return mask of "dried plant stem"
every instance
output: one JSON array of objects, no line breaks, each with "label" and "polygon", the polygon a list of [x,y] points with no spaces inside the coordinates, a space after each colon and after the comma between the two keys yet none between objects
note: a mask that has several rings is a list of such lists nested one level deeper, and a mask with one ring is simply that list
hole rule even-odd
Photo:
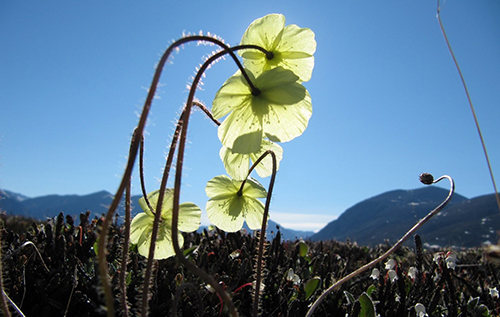
[{"label": "dried plant stem", "polygon": [[489,172],[492,182],[497,203],[500,212],[500,198],[495,181],[493,172],[487,151],[478,120],[475,111],[465,80],[456,58],[453,50],[449,41],[443,24],[440,15],[441,8],[440,7],[440,0],[437,0],[437,18],[439,23],[440,29],[442,33],[446,43],[449,51],[453,59],[456,68],[458,72],[471,110],[478,133],[481,143],[486,160]]},{"label": "dried plant stem", "polygon": [[444,175],[432,182],[434,184],[446,178],[450,181],[450,190],[445,200],[433,210],[430,212],[401,237],[396,244],[395,244],[388,250],[378,258],[361,267],[360,268],[344,277],[335,283],[326,290],[318,297],[309,310],[306,317],[311,317],[322,301],[326,296],[339,286],[365,271],[374,266],[385,259],[391,254],[399,247],[417,230],[426,222],[444,208],[451,199],[454,192],[455,187],[453,179],[450,176]]},{"label": "dried plant stem", "polygon": [[[4,295],[9,302],[10,304],[18,314],[19,316],[24,317],[26,316],[24,314],[17,305],[12,301],[8,295],[4,293]],[[12,316],[9,314],[4,316],[8,317]]]},{"label": "dried plant stem", "polygon": [[[170,45],[162,56],[158,64],[144,105],[142,111],[136,131],[133,136],[134,140],[130,152],[126,167],[122,179],[112,202],[104,219],[98,241],[98,247],[99,253],[97,258],[100,276],[104,291],[108,317],[115,317],[114,302],[114,298],[108,275],[108,270],[106,258],[107,254],[107,240],[108,230],[115,212],[123,195],[126,186],[130,181],[130,179],[137,154],[140,141],[143,137],[143,133],[147,119],[161,74],[165,64],[172,51],[183,44],[194,41],[203,41],[212,43],[221,47],[230,54],[242,72],[250,87],[254,88],[253,84],[244,71],[243,67],[236,56],[226,44],[219,40],[211,37],[200,35],[195,35],[182,38]],[[194,95],[194,90],[188,105],[190,109]],[[160,190],[160,196],[164,193]]]},{"label": "dried plant stem", "polygon": [[47,272],[51,272],[50,271],[44,261],[38,249],[34,243],[30,241],[26,241],[18,248],[13,252],[7,255],[3,258],[3,260],[7,260],[9,259],[16,254],[26,247],[28,246],[32,246],[35,250],[44,268]]}]

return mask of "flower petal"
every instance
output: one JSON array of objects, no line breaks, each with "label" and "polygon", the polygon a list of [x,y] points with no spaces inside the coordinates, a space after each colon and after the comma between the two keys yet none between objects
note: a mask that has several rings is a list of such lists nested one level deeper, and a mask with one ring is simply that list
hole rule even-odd
[{"label": "flower petal", "polygon": [[265,135],[272,141],[277,142],[287,142],[301,135],[305,130],[307,128],[308,122],[312,114],[312,105],[309,93],[306,91],[305,98],[295,105],[271,105],[268,114],[264,115],[263,123]]},{"label": "flower petal", "polygon": [[233,153],[232,150],[224,146],[220,149],[220,157],[224,164],[226,172],[234,179],[238,180],[242,180],[246,178],[248,174],[248,172],[250,161],[250,154],[245,154]]},{"label": "flower petal", "polygon": [[200,225],[201,221],[201,216],[202,212],[200,208],[195,204],[190,202],[186,202],[179,205],[179,209],[178,228],[180,231],[187,232],[192,232],[198,229]]},{"label": "flower petal", "polygon": [[[215,119],[219,119],[236,109],[248,103],[251,96],[251,89],[242,74],[238,71],[226,81],[216,94],[213,102],[211,111]],[[253,83],[255,79],[251,72],[247,72],[248,76]]]},{"label": "flower petal", "polygon": [[[277,43],[276,39],[281,39],[281,34],[285,26],[285,17],[281,14],[269,14],[252,22],[245,32],[242,38],[241,43],[243,45],[248,44],[252,44],[260,46],[266,49],[271,51],[275,49],[278,43]],[[242,55],[246,52],[244,51]]]},{"label": "flower petal", "polygon": [[[235,180],[243,180],[247,178],[250,165],[250,160],[255,163],[266,151],[271,150],[275,153],[277,162],[276,170],[279,170],[279,164],[283,156],[283,149],[277,144],[264,139],[261,144],[261,148],[257,153],[245,154],[233,153],[232,150],[223,146],[220,151],[220,157],[224,164],[227,173]],[[271,175],[273,166],[272,157],[268,154],[255,168],[255,170],[260,177],[267,177]]]},{"label": "flower petal", "polygon": [[[263,139],[260,152],[250,154],[250,159],[251,157],[252,162],[256,162],[266,151],[271,150],[275,153],[277,166],[275,167],[278,171],[280,162],[283,156],[283,151],[282,147],[277,144]],[[271,155],[267,155],[255,168],[255,170],[260,177],[267,177],[271,175],[273,168],[273,164]]]},{"label": "flower petal", "polygon": [[146,213],[138,213],[133,219],[130,226],[130,243],[134,244],[138,244],[139,240],[140,240],[142,235],[148,236],[148,229],[149,231],[149,236],[151,235],[151,231],[154,218]]},{"label": "flower petal", "polygon": [[[245,183],[245,184],[243,188],[243,195],[247,197],[254,198],[263,198],[267,197],[267,192],[265,188],[258,182],[256,180],[252,178],[248,178]],[[238,184],[240,184],[243,182],[239,181],[234,180],[232,181]],[[238,188],[239,190],[239,185]]]},{"label": "flower petal", "polygon": [[243,207],[244,214],[246,222],[248,226],[251,230],[256,230],[261,228],[262,224],[264,209],[264,205],[261,201],[254,198],[245,197],[245,203]]},{"label": "flower petal", "polygon": [[227,232],[234,232],[241,230],[244,221],[243,210],[243,197],[235,195],[225,198],[220,198],[220,196],[209,200],[206,205],[207,214],[210,222],[219,228]]},{"label": "flower petal", "polygon": [[315,53],[317,45],[314,32],[308,28],[301,28],[294,24],[290,24],[284,28],[283,37],[285,40],[281,41],[279,46],[277,49],[281,52],[300,52],[305,53],[311,56]]},{"label": "flower petal", "polygon": [[215,177],[209,181],[208,181],[207,185],[205,189],[207,196],[212,199],[226,199],[236,194],[239,190],[239,186],[237,187],[231,178],[225,175],[221,175]]},{"label": "flower petal", "polygon": [[[171,236],[171,231],[165,226],[160,226],[159,232],[155,246],[155,250],[154,259],[165,259],[175,255],[175,252]],[[184,239],[181,233],[179,231],[178,236],[178,242],[180,247],[182,248],[184,243]],[[148,247],[149,249],[149,244]]]},{"label": "flower petal", "polygon": [[[173,205],[173,189],[169,188],[166,188],[162,203],[161,212],[161,217],[164,219],[171,219],[171,213]],[[152,192],[147,195],[149,201],[155,213],[157,208],[160,191],[158,190]],[[144,211],[150,216],[154,217],[154,214],[150,211],[143,196],[139,200],[139,204]]]},{"label": "flower petal", "polygon": [[262,138],[262,127],[261,116],[255,115],[252,108],[248,103],[230,113],[219,127],[218,130],[218,136],[224,146],[231,148],[233,152],[245,154],[256,152],[260,149]]}]

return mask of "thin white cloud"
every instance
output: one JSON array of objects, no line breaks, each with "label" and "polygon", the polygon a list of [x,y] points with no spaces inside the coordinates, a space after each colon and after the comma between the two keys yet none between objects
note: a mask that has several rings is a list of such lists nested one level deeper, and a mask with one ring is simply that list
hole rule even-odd
[{"label": "thin white cloud", "polygon": [[[307,214],[290,213],[278,212],[271,212],[271,220],[277,223],[284,228],[303,231],[310,231],[317,232],[326,226],[330,222],[336,219],[338,216],[334,215],[316,214],[307,213]],[[206,213],[202,213],[201,223],[204,227],[210,224]]]},{"label": "thin white cloud", "polygon": [[305,213],[301,214],[297,213],[271,212],[271,219],[279,224],[285,228],[297,230],[308,231],[312,231],[316,232],[323,228],[330,222],[336,219],[338,216],[331,215],[319,214]]}]

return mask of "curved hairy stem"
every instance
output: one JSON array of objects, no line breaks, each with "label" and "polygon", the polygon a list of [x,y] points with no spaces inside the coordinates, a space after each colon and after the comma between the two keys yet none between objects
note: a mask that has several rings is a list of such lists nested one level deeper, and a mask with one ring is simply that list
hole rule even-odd
[{"label": "curved hairy stem", "polygon": [[144,137],[142,137],[140,142],[139,155],[139,171],[141,188],[144,199],[150,211],[153,213],[155,212],[151,205],[147,196],[146,185],[145,187],[144,170]]},{"label": "curved hairy stem", "polygon": [[[131,182],[130,180],[126,187],[125,200],[125,212],[124,235],[120,275],[120,283],[122,314],[122,316],[127,317],[129,316],[128,311],[126,285],[127,264],[128,258],[128,250],[130,238],[131,212]],[[143,137],[141,140],[141,164],[142,161]],[[141,178],[141,183],[143,186],[142,176]]]},{"label": "curved hairy stem", "polygon": [[[136,157],[140,141],[142,138],[146,122],[163,68],[168,58],[174,49],[186,43],[194,41],[203,41],[213,43],[221,47],[229,53],[242,72],[250,87],[254,87],[244,70],[236,55],[230,50],[228,46],[221,41],[211,37],[200,35],[195,35],[182,38],[170,45],[162,56],[156,69],[136,130],[136,132],[133,136],[134,140],[122,179],[112,202],[104,219],[98,241],[98,246],[99,254],[97,259],[98,263],[100,276],[104,290],[108,317],[115,317],[114,302],[114,298],[108,276],[108,270],[106,258],[107,252],[107,238],[108,230],[115,212],[123,195],[127,183],[129,183]],[[194,92],[188,105],[189,109],[193,99]]]},{"label": "curved hairy stem", "polygon": [[[212,286],[226,304],[232,316],[239,316],[230,298],[221,286],[208,274],[199,268],[194,264],[185,258],[180,248],[178,238],[178,222],[180,198],[180,193],[182,174],[182,170],[187,132],[190,115],[196,89],[201,79],[202,75],[211,63],[228,52],[231,56],[235,56],[233,51],[243,47],[236,47],[234,48],[224,48],[225,51],[217,53],[210,57],[200,68],[193,81],[184,112],[184,116],[181,120],[182,127],[179,142],[176,169],[174,190],[172,218],[172,240],[174,249],[177,257],[180,262],[194,273],[203,279]],[[258,90],[250,82],[245,70],[241,67],[239,67],[243,75],[248,82],[253,91]],[[163,192],[166,186],[162,181],[162,187],[160,188],[159,205],[161,204]],[[246,46],[242,48],[256,48]],[[237,65],[241,65],[238,60]]]},{"label": "curved hairy stem", "polygon": [[454,192],[455,187],[453,179],[447,175],[442,176],[434,181],[433,178],[430,174],[425,173],[421,175],[421,181],[426,185],[434,184],[446,178],[450,181],[450,190],[445,200],[418,222],[395,243],[392,247],[379,257],[344,277],[335,283],[326,290],[318,297],[309,310],[306,317],[311,317],[322,301],[326,296],[339,286],[372,267],[385,259],[391,254],[400,246],[417,230],[426,222],[444,208],[451,199]]},{"label": "curved hairy stem", "polygon": [[239,49],[261,49],[260,47],[252,45],[240,46],[229,48],[217,39],[215,43],[224,49],[208,58],[200,68],[192,84],[187,102],[178,122],[170,148],[161,182],[152,231],[152,235],[145,275],[143,291],[142,308],[141,306],[143,316],[147,316],[148,312],[148,287],[152,272],[152,265],[154,257],[156,239],[158,230],[163,199],[177,143],[180,137],[180,143],[178,151],[176,180],[174,188],[174,198],[172,228],[172,240],[175,252],[181,263],[182,263],[196,274],[201,277],[215,289],[227,304],[233,315],[237,315],[234,306],[225,292],[210,276],[183,257],[178,242],[178,210],[179,204],[180,182],[186,135],[187,127],[192,105],[196,105],[202,109],[216,124],[220,124],[202,104],[198,102],[194,102],[194,95],[199,82],[205,70],[216,60],[226,54],[230,54],[252,89],[256,90],[234,52]]},{"label": "curved hairy stem", "polygon": [[467,97],[468,102],[471,110],[478,133],[483,150],[486,160],[487,165],[492,182],[497,203],[500,212],[500,198],[495,181],[493,172],[485,144],[480,127],[474,108],[465,80],[448,38],[443,25],[440,15],[441,8],[440,7],[440,1],[438,0],[437,3],[437,17],[439,24],[440,28],[446,43],[449,51],[452,57],[456,68],[458,72]]},{"label": "curved hairy stem", "polygon": [[272,173],[267,194],[263,217],[262,225],[260,235],[256,268],[256,276],[255,293],[253,305],[253,316],[257,316],[259,307],[260,295],[259,295],[262,282],[263,260],[264,249],[264,245],[266,240],[266,229],[269,211],[269,208],[275,181],[276,173],[276,165],[277,167],[276,156],[272,150],[268,150],[262,155],[259,158],[252,166],[249,171],[247,178],[253,170],[267,155],[271,155],[273,164]]}]

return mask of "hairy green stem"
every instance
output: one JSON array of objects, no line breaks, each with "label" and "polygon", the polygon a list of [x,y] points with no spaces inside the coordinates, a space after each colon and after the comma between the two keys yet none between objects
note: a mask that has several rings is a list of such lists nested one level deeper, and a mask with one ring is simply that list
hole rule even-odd
[{"label": "hairy green stem", "polygon": [[114,298],[108,275],[108,270],[106,258],[107,256],[107,240],[108,230],[115,212],[123,195],[127,183],[129,183],[136,157],[140,141],[143,137],[143,133],[147,119],[161,74],[165,64],[174,49],[186,43],[194,41],[204,41],[216,44],[221,47],[229,53],[242,72],[251,88],[253,85],[248,76],[244,71],[243,67],[234,53],[230,50],[228,46],[221,41],[211,37],[201,35],[197,36],[196,35],[182,38],[170,45],[162,56],[157,67],[140,117],[136,132],[133,136],[134,140],[123,176],[120,183],[113,200],[104,219],[98,241],[98,246],[99,254],[97,259],[101,281],[104,291],[108,317],[115,317]]},{"label": "hairy green stem", "polygon": [[445,175],[427,184],[434,184],[446,178],[450,181],[450,190],[445,200],[418,222],[395,243],[392,247],[379,257],[339,280],[322,293],[316,300],[310,308],[306,316],[307,317],[311,317],[320,304],[326,296],[339,286],[372,267],[385,259],[399,247],[417,230],[426,222],[444,208],[451,199],[454,192],[455,187],[453,179],[449,175]]},{"label": "hairy green stem", "polygon": [[[250,87],[254,87],[245,71],[237,59],[234,51],[241,49],[263,49],[254,45],[247,45],[230,48],[224,47],[223,51],[219,52],[208,58],[200,68],[192,84],[188,100],[179,120],[173,137],[162,178],[151,236],[151,241],[145,275],[144,283],[142,309],[143,315],[147,314],[148,301],[147,297],[148,291],[147,286],[151,277],[151,271],[158,229],[163,198],[178,139],[182,136],[181,132],[187,131],[186,127],[191,111],[192,105],[196,105],[206,113],[216,124],[221,125],[218,121],[214,119],[210,112],[201,103],[193,101],[195,92],[202,75],[207,68],[216,60],[226,54],[230,54],[233,58],[247,80]],[[202,278],[215,289],[227,305],[233,316],[237,316],[236,309],[222,287],[219,286],[213,278],[184,258],[180,249],[178,239],[178,223],[180,183],[180,172],[182,169],[182,161],[184,154],[184,147],[186,135],[184,132],[184,143],[178,151],[176,182],[174,188],[174,203],[172,219],[172,240],[176,254],[180,262],[184,264],[189,269]]]},{"label": "hairy green stem", "polygon": [[260,235],[258,251],[257,261],[255,293],[253,305],[253,316],[257,316],[260,298],[260,290],[262,282],[263,260],[264,249],[264,245],[266,240],[266,230],[270,204],[271,199],[275,181],[276,174],[277,168],[276,155],[272,150],[268,150],[262,155],[259,158],[252,166],[249,171],[249,175],[253,170],[267,155],[271,155],[273,164],[272,173],[269,185],[263,217],[262,225]]},{"label": "hairy green stem", "polygon": [[[152,231],[151,241],[144,281],[142,305],[141,307],[143,316],[147,316],[148,310],[148,287],[152,272],[152,265],[154,257],[155,247],[159,224],[163,199],[176,147],[181,131],[184,131],[184,127],[187,123],[191,110],[192,105],[196,105],[202,109],[216,124],[220,124],[201,103],[193,101],[196,88],[205,70],[216,60],[226,54],[230,54],[247,80],[249,85],[252,89],[256,89],[253,85],[234,52],[239,49],[262,49],[257,46],[251,45],[229,48],[221,43],[218,43],[224,50],[215,54],[205,61],[199,70],[193,82],[186,106],[178,122],[170,148],[160,187],[159,194]],[[178,230],[177,226],[178,222],[178,209],[175,211],[175,188],[180,186],[176,183],[174,187],[174,206],[172,224],[172,230],[174,249],[181,263],[183,263],[196,274],[201,277],[215,289],[224,300],[232,311],[237,314],[234,306],[225,292],[210,276],[186,260],[184,263],[180,258],[178,254],[182,254],[178,245]],[[183,157],[184,151],[184,146],[183,144],[182,154],[178,156]],[[176,164],[179,169],[179,157]],[[182,158],[181,160],[181,168],[182,170]],[[179,252],[177,254],[176,245]],[[186,137],[184,134],[184,142]]]},{"label": "hairy green stem", "polygon": [[120,278],[121,301],[122,311],[122,316],[128,317],[128,307],[127,300],[126,281],[127,270],[128,254],[128,250],[130,238],[131,212],[131,186],[130,181],[126,188],[125,197],[125,213],[124,234],[121,263]]}]

